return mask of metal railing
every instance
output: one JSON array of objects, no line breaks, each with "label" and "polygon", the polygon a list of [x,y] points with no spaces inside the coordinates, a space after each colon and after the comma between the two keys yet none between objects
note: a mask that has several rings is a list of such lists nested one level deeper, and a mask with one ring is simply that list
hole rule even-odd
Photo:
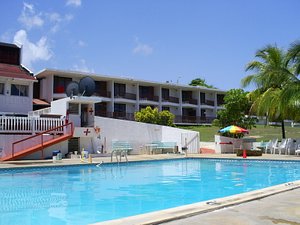
[{"label": "metal railing", "polygon": [[[73,124],[71,121],[70,123],[64,124],[45,131],[34,135],[24,139],[12,143],[12,152],[11,157],[15,157],[16,148],[18,151],[30,148],[36,146],[40,146],[42,150],[45,146],[46,148],[45,144],[47,141],[54,140],[56,135],[60,135],[58,137],[62,135],[67,135],[72,136],[73,134],[74,129]],[[43,151],[42,152],[42,159],[43,157]],[[18,145],[18,147],[15,146]]]},{"label": "metal railing", "polygon": [[140,100],[149,101],[154,101],[158,102],[159,101],[159,97],[157,96],[146,95],[142,95],[141,97],[140,95]]},{"label": "metal railing", "polygon": [[204,100],[206,101],[200,103],[203,105],[215,106],[213,105],[215,105],[213,100]]},{"label": "metal railing", "polygon": [[179,103],[179,98],[170,96],[168,97],[164,97],[163,96],[162,101],[165,102]]},{"label": "metal railing", "polygon": [[216,119],[216,117],[209,117],[193,116],[175,116],[175,118],[174,123],[177,124],[183,123],[198,124],[211,124],[214,119]]},{"label": "metal railing", "polygon": [[117,98],[121,98],[133,100],[136,100],[136,94],[130,93],[125,93],[123,94],[115,94],[114,97]]},{"label": "metal railing", "polygon": [[183,98],[182,101],[183,104],[190,104],[197,105],[198,103],[197,99],[187,99]]},{"label": "metal railing", "polygon": [[104,97],[111,98],[111,92],[107,91],[96,91],[93,95],[101,97]]}]

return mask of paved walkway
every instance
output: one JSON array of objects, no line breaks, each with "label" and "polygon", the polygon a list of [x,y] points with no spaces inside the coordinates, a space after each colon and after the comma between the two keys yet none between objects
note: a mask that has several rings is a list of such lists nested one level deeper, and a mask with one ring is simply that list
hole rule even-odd
[{"label": "paved walkway", "polygon": [[159,223],[166,225],[227,225],[270,225],[279,224],[296,225],[300,225],[300,188],[293,190],[289,191],[278,194],[261,199],[222,209],[194,216],[165,223]]}]

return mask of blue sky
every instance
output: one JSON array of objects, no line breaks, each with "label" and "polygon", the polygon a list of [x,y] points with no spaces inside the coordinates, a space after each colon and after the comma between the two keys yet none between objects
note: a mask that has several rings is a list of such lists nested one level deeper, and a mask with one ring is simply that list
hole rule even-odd
[{"label": "blue sky", "polygon": [[291,43],[300,39],[300,31],[299,27],[300,15],[299,11],[300,5],[300,0],[254,0],[248,1],[236,0],[106,0],[12,0],[8,1],[0,1],[0,42],[16,42],[23,45],[23,64],[34,72],[47,68],[67,70],[76,70],[107,75],[131,77],[137,79],[185,84],[198,77],[204,78],[208,84],[226,90],[233,88],[240,88],[240,80],[248,74],[244,70],[246,64],[254,59],[256,50],[268,44],[276,44],[283,48],[288,48]]}]

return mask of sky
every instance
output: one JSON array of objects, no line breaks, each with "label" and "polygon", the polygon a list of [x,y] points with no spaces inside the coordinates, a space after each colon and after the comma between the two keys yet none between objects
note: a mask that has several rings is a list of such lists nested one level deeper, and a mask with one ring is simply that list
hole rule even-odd
[{"label": "sky", "polygon": [[35,73],[46,68],[53,69],[79,71],[104,75],[131,78],[159,82],[169,82],[183,84],[189,84],[191,80],[198,78],[205,79],[206,83],[224,90],[235,88],[241,88],[241,79],[251,73],[245,71],[246,64],[255,59],[255,51],[269,44],[276,44],[279,48],[287,49],[293,41],[300,40],[300,0],[253,0],[249,1],[237,0],[106,0],[11,0],[7,1],[1,0],[0,5],[1,10],[0,19],[0,41],[22,45],[22,64]]}]

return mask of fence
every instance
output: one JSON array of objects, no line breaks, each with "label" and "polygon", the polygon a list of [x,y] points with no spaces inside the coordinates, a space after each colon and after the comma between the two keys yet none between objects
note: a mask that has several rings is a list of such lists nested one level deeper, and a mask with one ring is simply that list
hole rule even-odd
[{"label": "fence", "polygon": [[28,133],[32,134],[36,133],[55,128],[61,126],[65,123],[63,119],[55,118],[48,118],[30,117],[26,117],[4,116],[0,116],[0,133]]}]

